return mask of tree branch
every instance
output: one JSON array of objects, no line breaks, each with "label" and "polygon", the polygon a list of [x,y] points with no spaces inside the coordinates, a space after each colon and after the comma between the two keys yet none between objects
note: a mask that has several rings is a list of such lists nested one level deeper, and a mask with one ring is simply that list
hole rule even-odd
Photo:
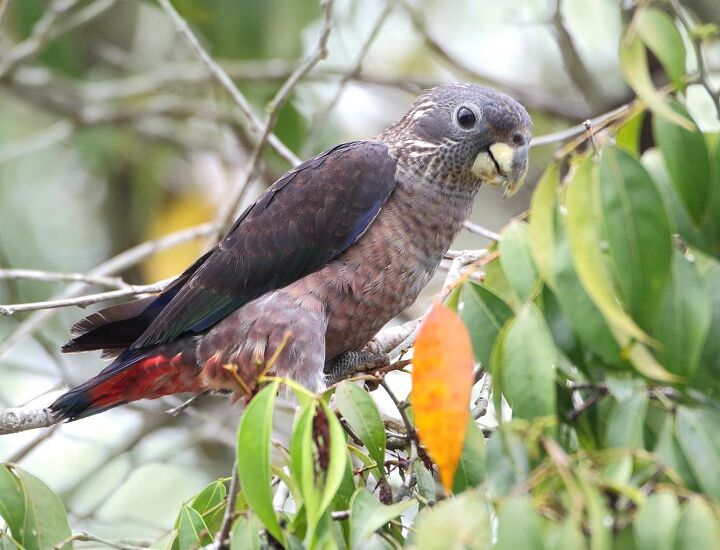
[{"label": "tree branch", "polygon": [[[215,61],[210,56],[200,43],[185,20],[175,9],[169,0],[158,0],[160,5],[174,23],[177,29],[186,39],[208,70],[229,93],[237,105],[247,118],[252,132],[260,132],[263,127],[261,122],[254,112],[250,104],[221,66]],[[290,164],[294,166],[300,163],[300,159],[291,151],[273,134],[268,134],[267,140],[280,156]]]},{"label": "tree branch", "polygon": [[326,58],[328,53],[327,44],[333,24],[333,0],[321,0],[324,4],[324,16],[321,30],[315,48],[311,53],[288,78],[269,103],[267,109],[268,114],[262,129],[259,140],[252,152],[247,167],[239,181],[236,188],[227,202],[227,206],[221,213],[219,217],[219,226],[223,231],[236,216],[238,207],[245,191],[258,166],[282,108],[297,84],[319,61]]},{"label": "tree branch", "polygon": [[64,273],[25,269],[4,269],[0,268],[0,279],[27,280],[33,280],[47,282],[84,282],[91,285],[103,286],[120,289],[129,287],[131,286],[119,277],[112,277],[96,276],[79,273]]},{"label": "tree branch", "polygon": [[[99,265],[87,274],[91,276],[107,276],[117,273],[134,265],[157,252],[200,237],[206,237],[215,230],[216,225],[211,223],[205,223],[178,231],[157,239],[144,242],[123,252]],[[19,324],[13,332],[0,343],[0,357],[20,341],[34,332],[54,315],[55,309],[46,309],[33,314]],[[79,296],[89,286],[85,283],[75,283],[57,295],[55,299],[66,299]]]},{"label": "tree branch", "polygon": [[57,417],[48,409],[37,409],[12,408],[8,409],[0,410],[0,435],[4,435],[28,430],[38,428],[48,427],[58,423],[61,419]]}]

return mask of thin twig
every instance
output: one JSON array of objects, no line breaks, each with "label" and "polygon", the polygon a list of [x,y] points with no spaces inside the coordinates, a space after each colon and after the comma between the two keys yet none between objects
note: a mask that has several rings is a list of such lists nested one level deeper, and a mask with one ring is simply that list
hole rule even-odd
[{"label": "thin twig", "polygon": [[118,550],[147,550],[147,546],[140,546],[127,544],[123,543],[115,542],[90,534],[86,532],[82,532],[71,536],[59,543],[53,546],[53,550],[59,550],[66,547],[70,543],[77,541],[86,542],[94,542]]},{"label": "thin twig", "polygon": [[505,81],[500,81],[480,72],[449,52],[438,40],[434,38],[429,30],[423,14],[406,0],[400,0],[400,4],[408,14],[416,30],[423,38],[429,49],[450,68],[462,74],[464,78],[484,83],[509,93],[525,105],[531,105],[563,116],[578,119],[579,109],[564,97],[563,103],[558,103],[556,99],[541,90],[528,90],[519,85],[512,85]]},{"label": "thin twig", "polygon": [[479,394],[474,403],[471,414],[475,420],[476,420],[486,415],[489,404],[490,395],[492,388],[492,377],[489,372],[485,372],[482,382]]},{"label": "thin twig", "polygon": [[47,282],[84,282],[92,285],[103,286],[120,289],[131,287],[121,277],[112,277],[96,276],[80,273],[71,273],[51,272],[39,270],[21,269],[4,269],[0,268],[0,279],[29,280],[33,280]]},{"label": "thin twig", "polygon": [[10,0],[0,0],[0,23],[2,23],[2,20],[10,3]]},{"label": "thin twig", "polygon": [[53,0],[43,14],[34,25],[27,39],[17,44],[2,56],[0,60],[0,80],[13,70],[20,64],[27,61],[39,53],[42,48],[49,39],[53,26],[59,18],[76,4],[79,0]]},{"label": "thin twig", "polygon": [[333,24],[333,0],[324,0],[324,16],[321,30],[315,47],[311,53],[288,78],[269,103],[267,109],[267,116],[258,142],[253,150],[247,163],[247,167],[239,180],[236,188],[227,201],[227,206],[221,213],[218,219],[221,230],[224,230],[235,217],[244,193],[259,164],[280,112],[297,84],[319,61],[326,58],[328,53],[327,44]]},{"label": "thin twig", "polygon": [[124,298],[137,296],[145,294],[152,294],[159,293],[171,283],[176,277],[172,277],[152,284],[144,285],[131,285],[126,288],[99,293],[84,295],[79,297],[59,299],[26,303],[7,305],[0,305],[0,315],[9,316],[19,312],[42,310],[75,306],[84,308],[89,305],[100,302],[120,298]]},{"label": "thin twig", "polygon": [[562,14],[562,0],[556,0],[555,9],[551,19],[551,23],[555,32],[557,42],[566,71],[575,86],[581,93],[592,109],[601,108],[606,105],[601,88],[579,54],[573,38],[566,26]]},{"label": "thin twig", "polygon": [[395,6],[394,0],[388,0],[384,8],[376,20],[364,43],[360,46],[359,53],[352,69],[346,72],[340,81],[332,98],[323,108],[318,110],[314,115],[310,125],[311,129],[306,138],[302,150],[302,156],[306,157],[314,150],[320,136],[321,130],[325,127],[327,119],[339,101],[348,83],[354,79],[362,70],[362,65],[368,53],[379,34],[389,15]]},{"label": "thin twig", "polygon": [[[210,72],[230,94],[235,102],[247,118],[252,132],[260,132],[263,126],[260,120],[255,114],[249,102],[221,66],[215,61],[211,57],[203,47],[184,18],[176,11],[169,0],[158,0],[159,4],[172,20],[178,30],[185,38]],[[300,159],[281,142],[273,133],[266,138],[269,143],[283,159],[294,166],[300,163]]]},{"label": "thin twig", "polygon": [[230,532],[234,517],[235,511],[235,505],[238,492],[239,484],[237,459],[235,459],[232,470],[232,474],[227,496],[227,502],[221,526],[211,547],[218,550],[223,550],[229,548],[229,540]]},{"label": "thin twig", "polygon": [[60,424],[55,424],[49,428],[51,429],[46,430],[19,449],[8,458],[5,462],[10,463],[17,463],[22,460],[38,446],[55,434],[60,426]]},{"label": "thin twig", "polygon": [[490,240],[495,241],[500,241],[500,236],[499,234],[477,224],[469,220],[465,220],[463,223],[463,227],[471,233],[478,235]]},{"label": "thin twig", "polygon": [[[156,252],[202,237],[206,237],[215,230],[216,225],[212,223],[205,223],[172,233],[158,239],[147,241],[133,247],[102,263],[87,273],[91,276],[106,276],[115,274],[135,265]],[[33,333],[53,316],[56,310],[52,309],[46,309],[34,313],[17,326],[0,344],[0,357],[20,341]],[[55,299],[66,299],[79,296],[89,286],[85,283],[76,283],[56,295]]]},{"label": "thin twig", "polygon": [[705,62],[703,48],[703,38],[694,31],[694,26],[687,16],[683,8],[680,4],[678,0],[670,0],[670,4],[680,22],[687,32],[693,47],[697,65],[698,75],[698,83],[702,85],[710,96],[716,110],[718,120],[720,120],[720,87],[714,88]]},{"label": "thin twig", "polygon": [[0,164],[9,160],[36,152],[60,142],[70,137],[74,130],[74,124],[68,120],[62,120],[46,128],[21,139],[12,142],[0,148]]},{"label": "thin twig", "polygon": [[611,110],[587,121],[559,131],[539,136],[533,138],[530,144],[531,148],[550,144],[568,140],[577,136],[581,135],[587,131],[588,124],[597,131],[597,129],[601,128],[622,117],[628,113],[633,109],[635,102],[631,102]]}]

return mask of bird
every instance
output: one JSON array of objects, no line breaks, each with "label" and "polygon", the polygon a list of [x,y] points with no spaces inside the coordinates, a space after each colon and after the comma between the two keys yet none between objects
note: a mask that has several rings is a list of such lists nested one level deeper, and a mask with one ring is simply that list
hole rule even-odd
[{"label": "bird", "polygon": [[326,388],[328,368],[348,354],[360,351],[384,325],[412,304],[432,277],[471,209],[476,192],[483,183],[499,187],[509,197],[524,183],[533,123],[525,108],[507,94],[481,85],[456,83],[437,86],[422,93],[404,116],[371,139],[340,144],[306,161],[279,178],[240,215],[222,239],[159,294],[108,307],[76,323],[63,352],[101,350],[114,360],[96,376],[61,395],[49,408],[57,418],[72,421],[133,401],[180,393],[226,392],[236,399],[249,399],[258,386],[258,379],[266,374],[293,379],[315,392]]}]

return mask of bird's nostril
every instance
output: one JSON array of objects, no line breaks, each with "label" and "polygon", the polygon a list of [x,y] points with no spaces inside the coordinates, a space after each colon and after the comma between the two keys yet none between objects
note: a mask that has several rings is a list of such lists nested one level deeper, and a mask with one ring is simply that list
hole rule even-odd
[{"label": "bird's nostril", "polygon": [[513,134],[512,139],[513,143],[518,146],[521,146],[525,144],[525,140],[524,136],[520,133],[517,133]]}]

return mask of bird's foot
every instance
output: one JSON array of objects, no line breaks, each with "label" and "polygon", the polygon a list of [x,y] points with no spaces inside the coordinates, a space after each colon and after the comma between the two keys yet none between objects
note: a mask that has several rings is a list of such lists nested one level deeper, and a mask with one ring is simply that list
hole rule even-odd
[{"label": "bird's foot", "polygon": [[324,369],[328,385],[334,384],[355,374],[370,371],[373,369],[382,367],[388,365],[388,359],[386,355],[367,351],[351,351],[343,354],[328,362]]}]

